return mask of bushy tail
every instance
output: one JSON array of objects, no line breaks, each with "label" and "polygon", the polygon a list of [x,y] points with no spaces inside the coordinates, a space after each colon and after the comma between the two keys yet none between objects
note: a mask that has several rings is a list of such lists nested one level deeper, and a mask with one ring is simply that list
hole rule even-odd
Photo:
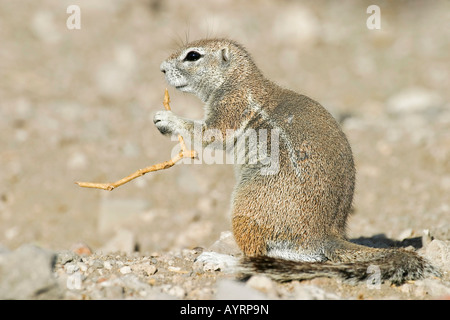
[{"label": "bushy tail", "polygon": [[339,278],[350,281],[358,281],[367,280],[370,276],[372,280],[389,281],[394,284],[401,284],[409,280],[414,280],[432,276],[440,276],[439,271],[423,258],[413,252],[400,249],[378,249],[379,253],[378,258],[368,261],[360,261],[348,263],[336,262],[300,262],[284,260],[284,259],[261,256],[257,257],[245,257],[241,262],[242,272],[244,276],[257,273],[265,275],[275,280],[280,281],[304,280],[319,277],[332,277]]}]

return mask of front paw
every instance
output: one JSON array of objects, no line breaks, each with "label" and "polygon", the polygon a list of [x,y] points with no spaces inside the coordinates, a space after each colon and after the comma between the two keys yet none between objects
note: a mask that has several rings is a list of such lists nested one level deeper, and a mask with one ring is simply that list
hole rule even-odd
[{"label": "front paw", "polygon": [[178,118],[171,112],[173,111],[158,111],[155,115],[153,121],[158,130],[164,135],[172,135],[176,134],[178,130],[177,126]]}]

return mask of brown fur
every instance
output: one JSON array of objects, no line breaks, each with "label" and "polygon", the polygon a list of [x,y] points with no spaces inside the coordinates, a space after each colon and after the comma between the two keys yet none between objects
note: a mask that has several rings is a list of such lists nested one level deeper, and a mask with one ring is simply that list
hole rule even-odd
[{"label": "brown fur", "polygon": [[[183,90],[198,95],[205,103],[205,118],[201,123],[203,132],[211,128],[217,129],[225,136],[227,129],[256,129],[279,130],[279,169],[276,174],[262,175],[260,164],[245,164],[237,166],[237,181],[232,198],[232,229],[237,243],[247,258],[243,262],[246,272],[261,272],[280,280],[309,278],[315,276],[337,276],[348,278],[363,279],[367,274],[367,266],[379,263],[383,278],[397,283],[437,273],[433,267],[415,253],[392,249],[375,249],[350,243],[346,239],[346,223],[351,208],[355,184],[355,170],[351,148],[345,135],[336,121],[319,103],[305,96],[283,88],[266,79],[259,70],[246,50],[236,42],[224,39],[198,40],[186,45],[167,59],[161,67],[169,82],[175,84],[190,84]],[[155,123],[162,132],[192,134],[193,121],[179,118],[170,113],[159,112],[155,118]],[[204,55],[197,61],[185,61],[186,52],[199,50]]]}]

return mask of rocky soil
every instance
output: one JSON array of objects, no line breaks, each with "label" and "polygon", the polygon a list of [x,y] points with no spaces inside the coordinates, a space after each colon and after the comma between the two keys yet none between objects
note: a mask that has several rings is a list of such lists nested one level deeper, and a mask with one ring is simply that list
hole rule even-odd
[{"label": "rocky soil", "polygon": [[[186,1],[130,0],[113,1],[0,1],[0,168],[0,299],[438,299],[450,297],[450,117],[449,45],[450,33],[448,27],[450,5],[448,1],[378,1],[367,3],[363,1],[209,1],[201,6]],[[280,84],[317,99],[339,120],[351,143],[357,166],[357,185],[353,214],[348,225],[348,236],[356,242],[378,247],[397,246],[416,250],[442,269],[442,279],[426,279],[395,286],[385,283],[376,288],[366,283],[350,284],[326,278],[281,284],[257,275],[241,283],[219,265],[195,263],[195,258],[204,250],[238,254],[229,233],[229,200],[234,181],[233,171],[230,165],[181,164],[167,170],[146,175],[111,192],[79,188],[74,181],[114,181],[142,167],[168,160],[176,144],[161,136],[150,120],[161,107],[165,86],[158,64],[180,43],[206,36],[226,36],[244,43],[266,75]],[[173,112],[192,118],[202,118],[202,106],[196,98],[176,92],[170,88]],[[379,4],[381,12],[381,30],[369,30],[366,25],[368,4]],[[81,9],[81,30],[71,30],[66,27],[67,7],[76,3]]]},{"label": "rocky soil", "polygon": [[[87,246],[80,244],[70,250],[54,252],[35,246],[26,244],[11,252],[4,250],[0,253],[0,299],[139,299],[163,300],[174,299],[201,300],[271,300],[282,299],[286,300],[347,299],[450,299],[450,240],[438,240],[435,236],[450,236],[450,230],[426,231],[421,239],[405,239],[394,244],[386,239],[371,239],[371,244],[380,247],[397,245],[415,250],[414,245],[426,244],[418,251],[443,272],[443,278],[429,278],[410,282],[397,286],[386,283],[368,281],[355,284],[333,279],[319,278],[310,281],[279,283],[261,275],[255,275],[244,281],[240,279],[239,275],[228,273],[222,264],[196,261],[196,257],[203,252],[203,248],[184,249],[172,252],[135,253],[93,251]],[[233,242],[231,233],[224,232],[221,238],[208,250],[240,256]]]}]

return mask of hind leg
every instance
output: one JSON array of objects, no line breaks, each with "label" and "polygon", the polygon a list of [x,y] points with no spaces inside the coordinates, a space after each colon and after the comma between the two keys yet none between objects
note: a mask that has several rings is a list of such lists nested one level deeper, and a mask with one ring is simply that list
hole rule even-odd
[{"label": "hind leg", "polygon": [[267,245],[265,237],[267,233],[257,222],[256,220],[248,217],[244,215],[235,214],[232,219],[232,228],[234,237],[237,244],[246,256],[256,256],[267,255]]},{"label": "hind leg", "polygon": [[232,223],[234,235],[236,242],[246,256],[252,257],[257,256],[265,256],[293,261],[316,262],[321,262],[327,260],[319,246],[308,246],[308,248],[301,248],[295,240],[296,236],[291,235],[286,230],[282,237],[281,235],[275,236],[275,232],[267,227],[263,227],[254,219],[242,215],[238,215],[233,217]]}]

